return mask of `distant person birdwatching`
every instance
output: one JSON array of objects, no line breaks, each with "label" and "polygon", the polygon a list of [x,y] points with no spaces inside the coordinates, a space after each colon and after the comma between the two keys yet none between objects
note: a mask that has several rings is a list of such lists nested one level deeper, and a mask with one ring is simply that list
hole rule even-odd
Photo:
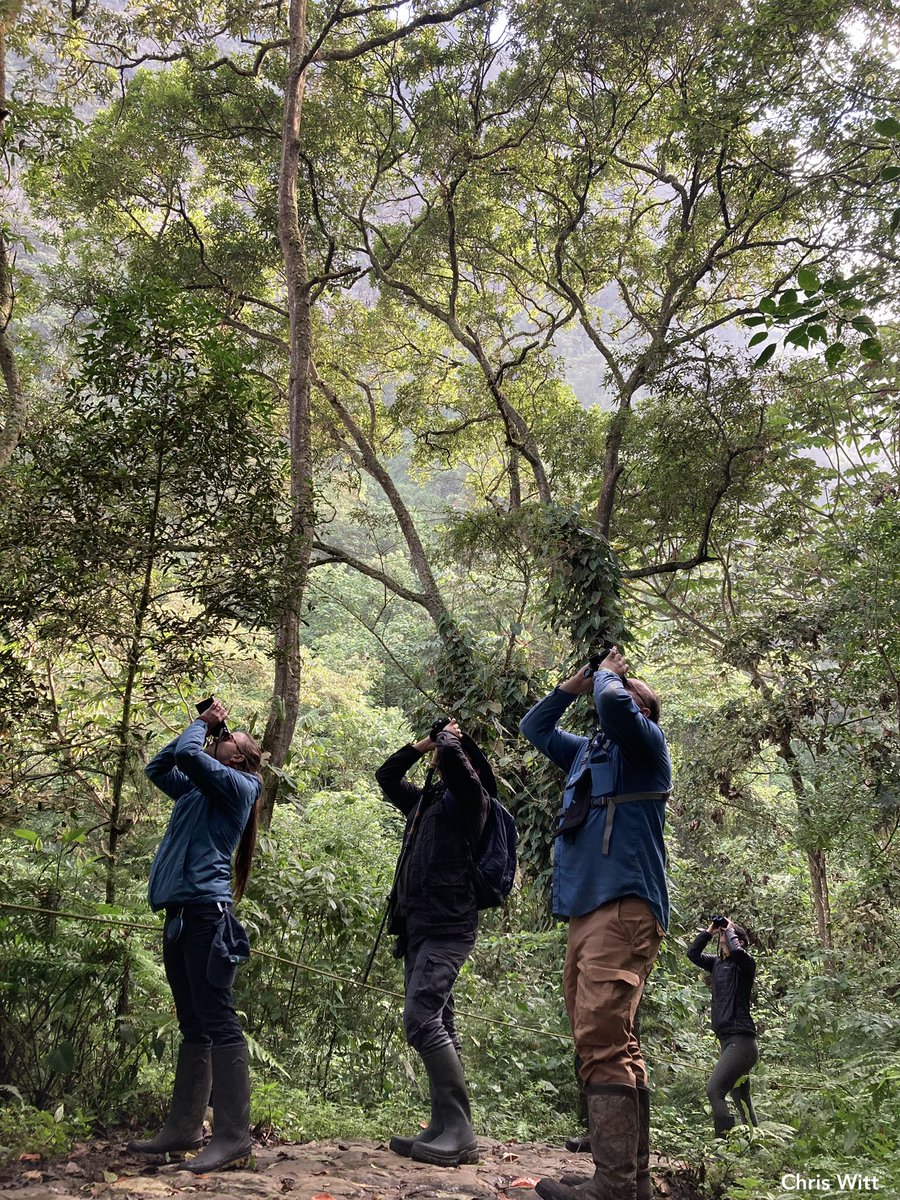
[{"label": "distant person birdwatching", "polygon": [[[175,803],[151,869],[148,892],[152,910],[164,909],[163,958],[181,1033],[171,1107],[162,1129],[153,1139],[130,1141],[128,1150],[146,1155],[193,1151],[202,1146],[203,1124],[211,1093],[214,1113],[212,1140],[184,1166],[194,1173],[223,1169],[245,1159],[250,1154],[250,1088],[246,1042],[235,1009],[232,987],[238,963],[250,956],[246,933],[232,913],[233,900],[242,896],[248,880],[257,832],[261,753],[258,744],[247,732],[227,730],[227,714],[220,701],[209,699],[198,716],[177,739],[165,746],[146,767],[147,777]],[[235,885],[232,893],[232,857],[235,852]]]},{"label": "distant person birdwatching", "polygon": [[[721,1054],[706,1087],[712,1110],[716,1136],[722,1137],[737,1123],[725,1097],[730,1093],[743,1122],[754,1126],[758,1124],[751,1098],[748,1074],[758,1060],[757,1030],[751,1015],[751,991],[756,973],[756,963],[746,949],[749,943],[747,931],[724,916],[716,916],[706,930],[700,932],[686,954],[692,963],[708,973],[712,999],[711,1013],[712,1027],[720,1042]],[[717,940],[718,953],[715,957],[702,951],[714,936]]]},{"label": "distant person birdwatching", "polygon": [[[417,1161],[448,1167],[476,1161],[478,1152],[454,1015],[453,986],[475,943],[478,925],[478,908],[472,851],[484,829],[497,788],[491,768],[483,752],[452,718],[436,721],[427,736],[394,752],[375,773],[384,796],[406,816],[406,828],[391,895],[388,930],[396,936],[395,956],[404,960],[404,1027],[409,1045],[421,1056],[429,1081],[431,1114],[428,1126],[414,1137],[391,1137],[389,1145],[394,1152]],[[404,776],[426,754],[432,761],[423,787],[417,787]]]}]

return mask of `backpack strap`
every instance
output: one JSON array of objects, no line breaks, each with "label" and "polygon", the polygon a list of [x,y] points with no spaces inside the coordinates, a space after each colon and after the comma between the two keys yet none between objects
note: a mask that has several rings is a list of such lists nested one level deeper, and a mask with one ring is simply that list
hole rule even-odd
[{"label": "backpack strap", "polygon": [[630,793],[614,796],[605,796],[592,799],[591,807],[608,808],[603,840],[602,845],[602,854],[608,857],[616,808],[621,804],[644,800],[660,800],[667,801],[671,795],[671,791],[659,792],[647,792]]}]

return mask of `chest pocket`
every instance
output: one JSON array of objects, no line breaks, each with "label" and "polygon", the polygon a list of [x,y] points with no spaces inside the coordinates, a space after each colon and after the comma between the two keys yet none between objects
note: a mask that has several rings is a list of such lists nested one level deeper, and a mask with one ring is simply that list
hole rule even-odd
[{"label": "chest pocket", "polygon": [[569,776],[561,810],[558,815],[559,822],[555,835],[573,835],[584,823],[591,808],[591,798],[612,790],[613,773],[609,762],[608,739],[600,732],[584,746]]}]

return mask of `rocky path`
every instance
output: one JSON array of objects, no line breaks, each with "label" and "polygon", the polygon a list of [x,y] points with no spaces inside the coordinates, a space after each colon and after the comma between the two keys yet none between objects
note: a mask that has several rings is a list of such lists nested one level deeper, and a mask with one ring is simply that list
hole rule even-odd
[{"label": "rocky path", "polygon": [[[533,1188],[539,1176],[591,1169],[589,1155],[573,1155],[550,1145],[509,1143],[480,1139],[482,1154],[479,1164],[446,1170],[400,1158],[389,1151],[384,1143],[358,1141],[257,1146],[249,1167],[196,1176],[172,1164],[128,1154],[122,1141],[78,1143],[66,1158],[51,1162],[24,1160],[0,1173],[1,1200],[48,1200],[52,1197],[102,1197],[106,1200],[144,1200],[191,1195],[206,1200],[264,1200],[288,1195],[295,1200],[537,1200]],[[700,1200],[695,1177],[674,1164],[658,1164],[654,1179],[660,1200]]]}]

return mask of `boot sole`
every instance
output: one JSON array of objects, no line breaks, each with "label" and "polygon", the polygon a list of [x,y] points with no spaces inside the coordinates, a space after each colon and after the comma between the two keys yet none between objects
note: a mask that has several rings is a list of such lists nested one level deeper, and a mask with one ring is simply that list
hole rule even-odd
[{"label": "boot sole", "polygon": [[189,1145],[170,1146],[162,1148],[142,1146],[134,1143],[128,1143],[126,1146],[126,1152],[154,1156],[162,1156],[167,1154],[188,1153],[197,1152],[203,1148],[203,1140]]},{"label": "boot sole", "polygon": [[241,1153],[216,1162],[197,1166],[192,1161],[188,1161],[183,1164],[183,1168],[197,1175],[222,1171],[233,1167],[249,1165],[252,1155],[252,1148]]},{"label": "boot sole", "polygon": [[541,1179],[535,1187],[536,1194],[544,1200],[562,1200],[562,1196],[569,1200],[574,1200],[578,1195],[569,1185],[563,1184],[561,1180]]},{"label": "boot sole", "polygon": [[417,1142],[410,1157],[415,1161],[443,1167],[454,1167],[476,1163],[480,1161],[480,1154],[477,1148],[469,1149],[453,1155],[441,1155],[429,1151],[426,1143],[418,1154],[414,1152],[420,1147]]}]

